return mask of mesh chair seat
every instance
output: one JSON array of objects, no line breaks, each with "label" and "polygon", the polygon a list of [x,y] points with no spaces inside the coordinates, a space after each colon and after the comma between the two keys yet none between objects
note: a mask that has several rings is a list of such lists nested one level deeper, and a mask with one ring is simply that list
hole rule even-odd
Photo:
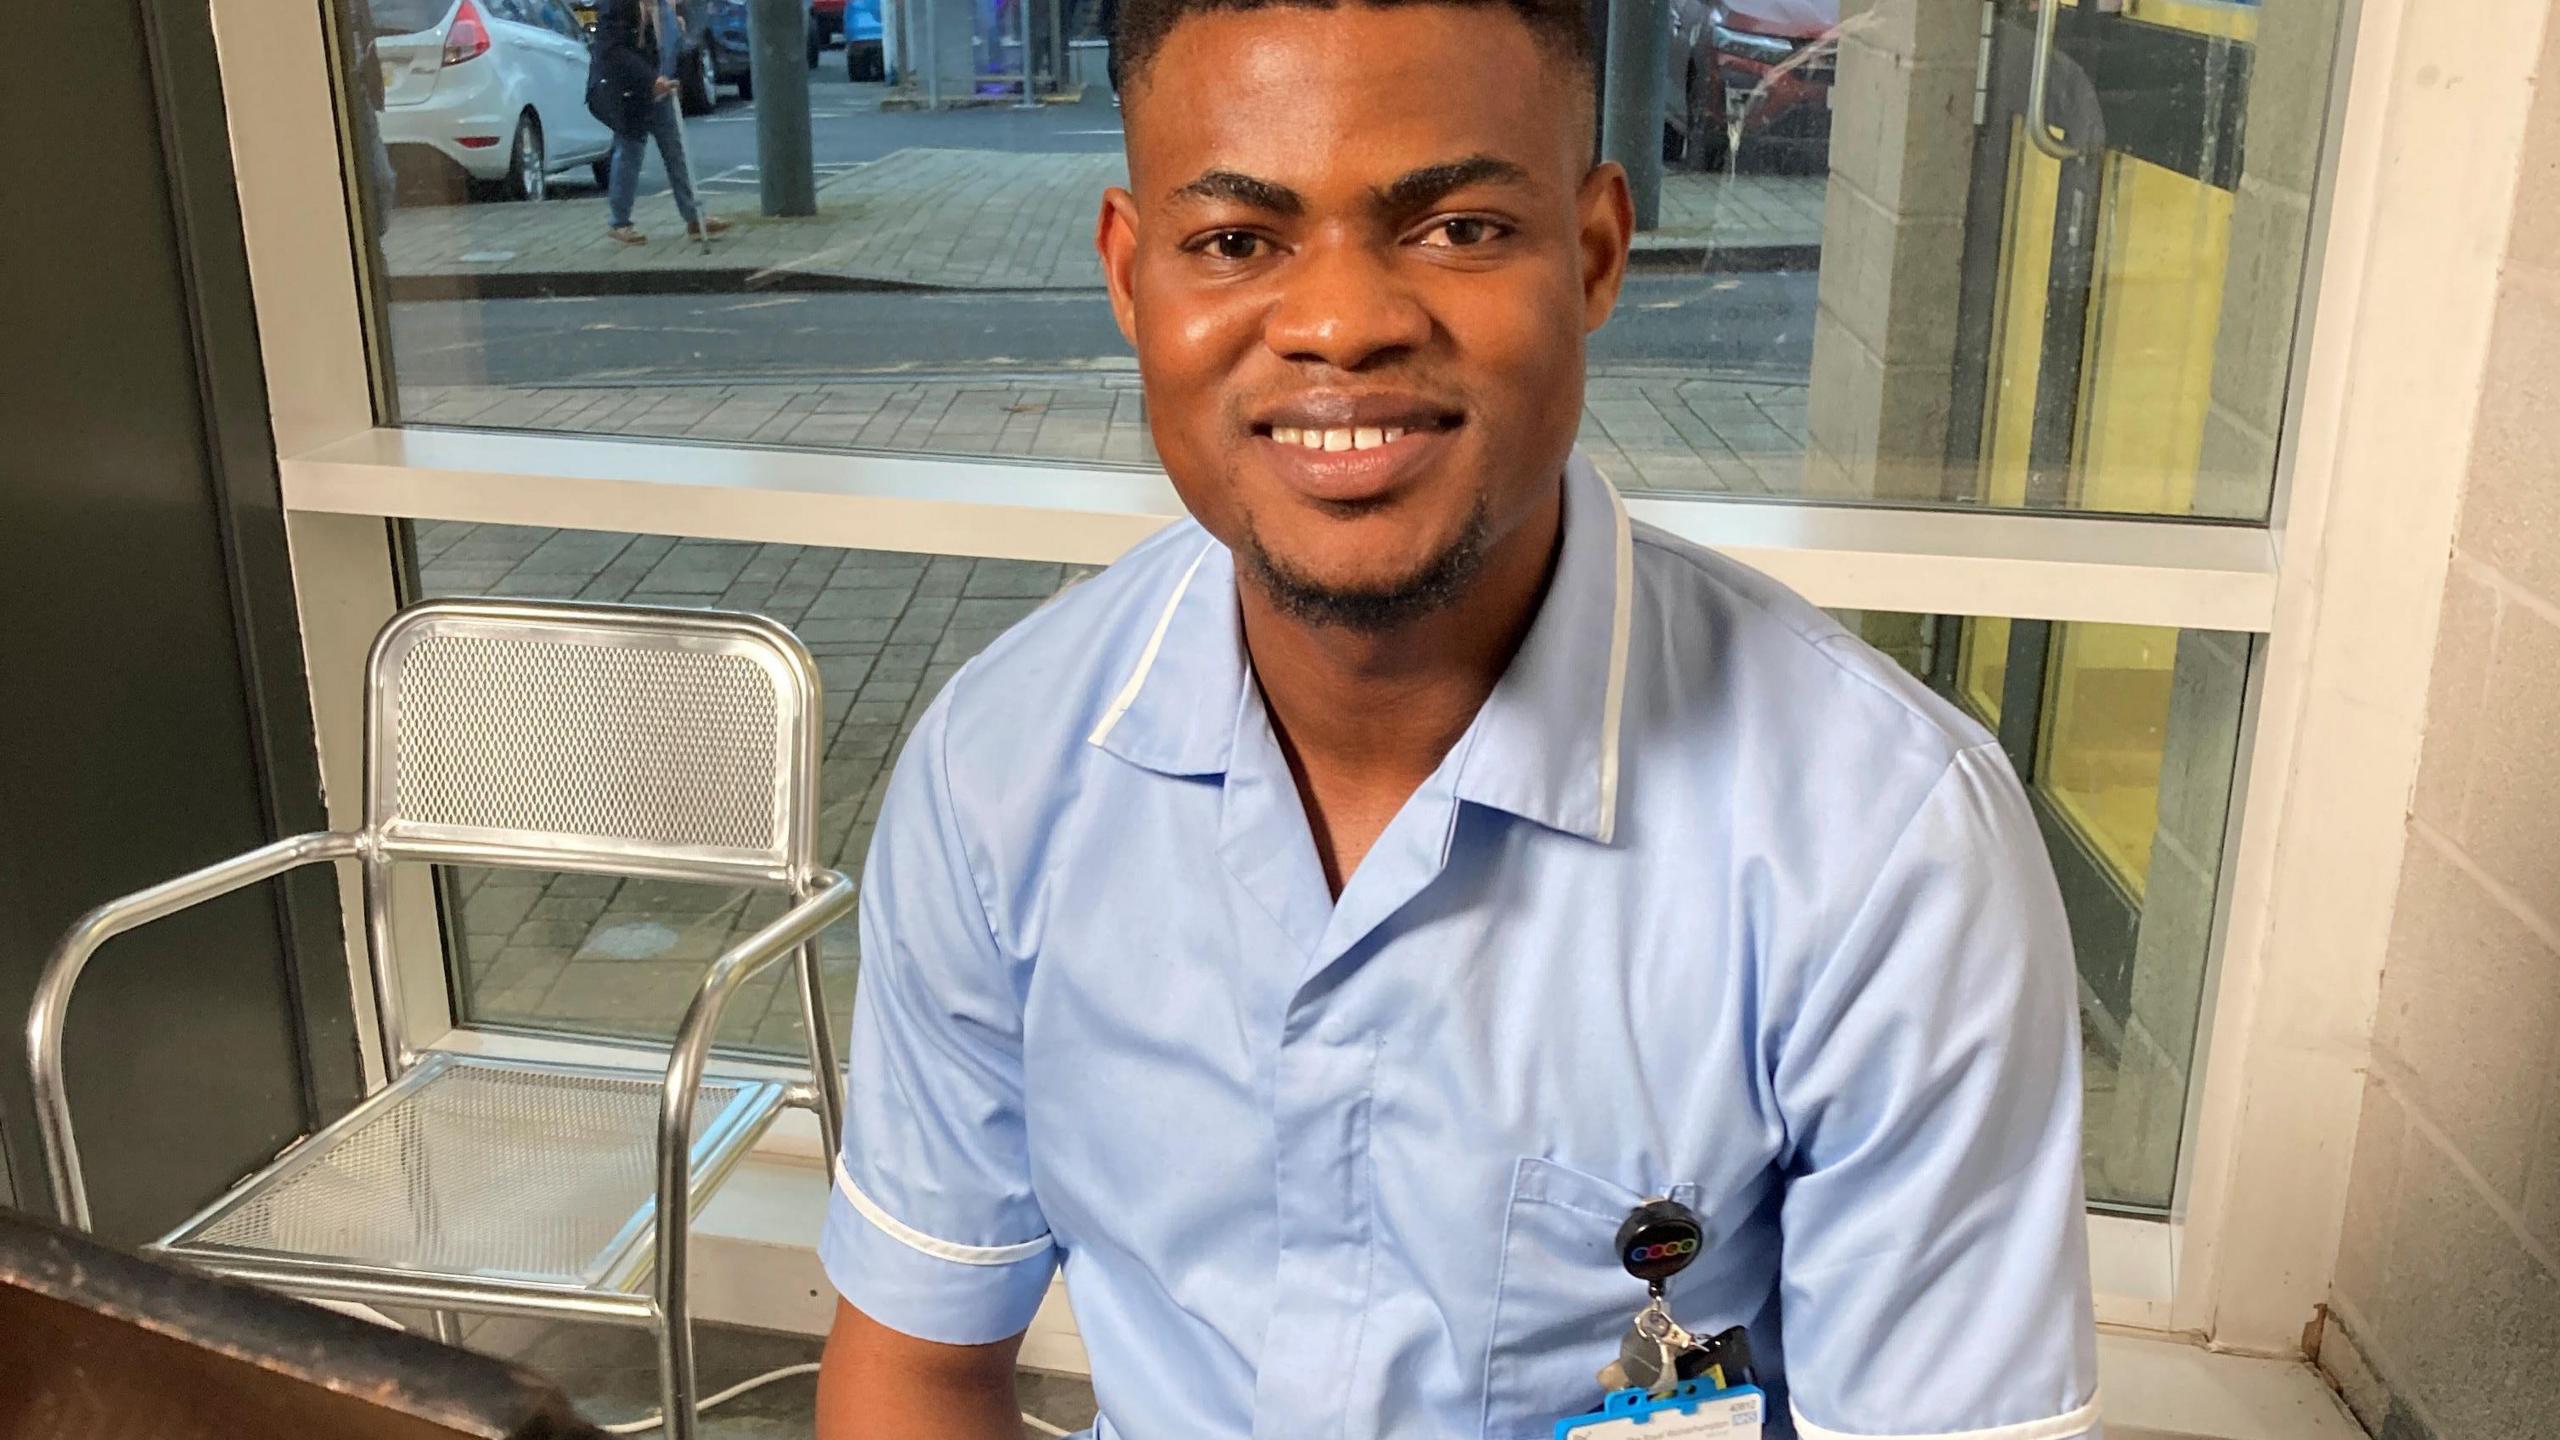
[{"label": "mesh chair seat", "polygon": [[[656,1122],[661,1084],[656,1076],[436,1054],[345,1119],[314,1135],[160,1242],[160,1250],[218,1269],[242,1261],[401,1273],[418,1278],[631,1290],[645,1280],[653,1250]],[[697,1189],[729,1168],[782,1102],[782,1088],[770,1082],[712,1079],[699,1086],[691,1161]]]}]

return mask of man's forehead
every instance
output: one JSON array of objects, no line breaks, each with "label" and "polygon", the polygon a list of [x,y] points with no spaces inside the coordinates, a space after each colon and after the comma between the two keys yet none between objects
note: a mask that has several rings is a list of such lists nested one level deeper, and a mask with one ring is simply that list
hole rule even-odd
[{"label": "man's forehead", "polygon": [[1127,125],[1130,157],[1152,199],[1184,192],[1203,175],[1240,175],[1301,190],[1379,191],[1418,171],[1486,157],[1509,169],[1508,180],[1540,178],[1563,157],[1577,174],[1589,157],[1570,153],[1577,130],[1587,124],[1570,69],[1503,8],[1426,5],[1376,7],[1353,4],[1331,9],[1289,5],[1186,17],[1155,56]]}]

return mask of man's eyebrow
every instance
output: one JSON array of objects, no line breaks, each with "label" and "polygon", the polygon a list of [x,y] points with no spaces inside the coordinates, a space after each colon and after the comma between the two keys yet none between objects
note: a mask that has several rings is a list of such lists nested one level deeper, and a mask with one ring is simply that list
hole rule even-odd
[{"label": "man's eyebrow", "polygon": [[1482,154],[1412,170],[1374,192],[1381,207],[1391,213],[1405,213],[1425,208],[1457,191],[1479,184],[1520,183],[1529,180],[1529,172],[1517,163]]},{"label": "man's eyebrow", "polygon": [[1173,191],[1169,198],[1176,201],[1191,200],[1231,201],[1278,214],[1297,217],[1305,212],[1305,201],[1297,192],[1285,186],[1234,171],[1211,170]]}]

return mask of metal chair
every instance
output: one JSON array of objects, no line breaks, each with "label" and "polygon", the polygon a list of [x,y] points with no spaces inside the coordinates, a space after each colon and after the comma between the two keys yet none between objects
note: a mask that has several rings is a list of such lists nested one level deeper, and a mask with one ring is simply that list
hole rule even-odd
[{"label": "metal chair", "polygon": [[[376,640],[369,666],[364,828],[291,838],[98,908],[80,920],[51,955],[26,1030],[49,1180],[59,1214],[85,1231],[91,1222],[63,1079],[61,1037],[72,989],[95,950],[114,935],[311,862],[360,863],[386,1083],[349,1115],[304,1139],[148,1250],[295,1295],[457,1311],[582,1318],[650,1326],[657,1330],[667,1435],[692,1440],[699,1419],[686,1273],[688,1219],[785,1105],[815,1109],[829,1135],[840,1132],[843,1098],[820,980],[817,937],[855,907],[852,882],[816,863],[821,694],[814,661],[787,629],[753,616],[585,605],[446,601],[405,610]],[[520,1062],[410,1046],[392,948],[391,866],[414,861],[748,885],[790,893],[793,907],[710,964],[660,1071]],[[808,1041],[806,1082],[704,1074],[723,1006],[746,979],[784,955],[796,955]]]}]

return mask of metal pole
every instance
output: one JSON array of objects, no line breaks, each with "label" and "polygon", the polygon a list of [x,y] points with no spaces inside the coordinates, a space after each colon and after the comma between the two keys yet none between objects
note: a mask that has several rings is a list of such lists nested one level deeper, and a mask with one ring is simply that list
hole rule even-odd
[{"label": "metal pole", "polygon": [[1062,91],[1068,82],[1068,42],[1064,25],[1063,0],[1049,0],[1047,11],[1051,85],[1053,90]]},{"label": "metal pole", "polygon": [[1608,23],[1602,115],[1602,157],[1622,164],[1629,177],[1639,230],[1653,230],[1659,225],[1662,181],[1663,88],[1668,42],[1665,0],[1608,0]]},{"label": "metal pole", "polygon": [[936,20],[944,0],[920,0],[924,7],[922,62],[925,81],[927,109],[938,110],[941,103],[939,82],[941,57],[938,44]]},{"label": "metal pole", "polygon": [[758,159],[762,212],[770,216],[814,216],[816,205],[806,41],[806,0],[749,0],[750,56],[755,95]]},{"label": "metal pole", "polygon": [[1019,53],[1021,72],[1021,94],[1014,109],[1035,109],[1041,105],[1034,92],[1033,72],[1034,68],[1033,45],[1032,0],[1014,0],[1018,13]]},{"label": "metal pole", "polygon": [[708,253],[711,241],[708,225],[710,214],[690,162],[689,141],[680,94],[657,98],[653,103],[668,107],[674,122],[674,155],[666,161],[670,173],[670,202],[674,200],[672,171],[681,167],[693,191],[697,220],[686,220],[678,206],[677,220],[679,228],[689,233],[699,248]]}]

